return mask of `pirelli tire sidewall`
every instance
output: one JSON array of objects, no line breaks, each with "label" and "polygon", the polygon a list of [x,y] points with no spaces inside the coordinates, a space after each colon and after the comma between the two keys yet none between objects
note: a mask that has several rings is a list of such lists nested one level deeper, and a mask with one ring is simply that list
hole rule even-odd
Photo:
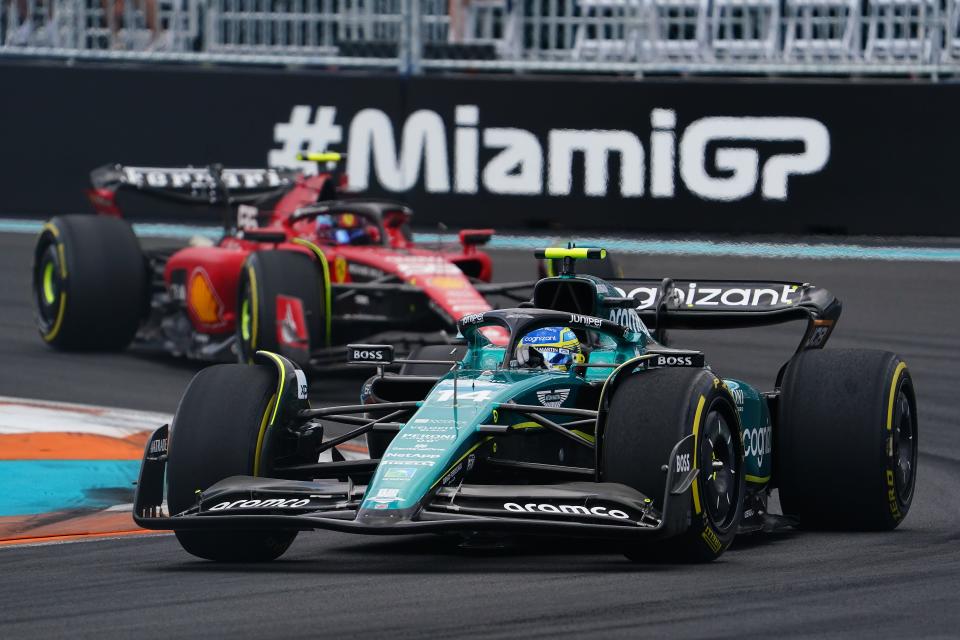
[{"label": "pirelli tire sidewall", "polygon": [[[322,271],[311,257],[298,251],[268,250],[251,253],[244,263],[238,280],[237,339],[240,362],[251,363],[256,350],[271,351],[285,356],[302,368],[309,367],[310,351],[329,344],[325,288],[329,286]],[[298,299],[303,309],[309,343],[302,349],[283,344],[278,339],[277,306],[278,295]]]},{"label": "pirelli tire sidewall", "polygon": [[[602,431],[601,464],[603,482],[619,482],[637,489],[652,499],[656,508],[662,511],[667,475],[663,470],[676,443],[692,434],[696,434],[691,468],[695,465],[700,471],[690,490],[675,499],[688,501],[684,506],[689,515],[687,528],[676,536],[651,544],[644,538],[625,548],[626,556],[642,561],[708,562],[720,556],[733,541],[741,518],[744,491],[742,431],[733,399],[721,379],[705,369],[679,368],[655,369],[634,373],[618,384],[612,397],[608,416]],[[712,463],[703,459],[710,451],[704,444],[703,435],[709,418],[722,415],[731,432],[732,464],[736,465],[730,510],[722,522],[715,521],[706,505],[708,476],[712,473]]]},{"label": "pirelli tire sidewall", "polygon": [[45,224],[35,247],[32,285],[35,316],[41,339],[55,348],[67,350],[122,350],[131,342],[148,310],[149,300],[147,262],[130,225],[122,219],[99,215],[70,215],[55,217]]},{"label": "pirelli tire sidewall", "polygon": [[786,368],[782,382],[774,434],[774,459],[776,480],[783,512],[798,519],[801,526],[810,529],[889,530],[899,526],[909,511],[916,488],[918,428],[916,399],[912,377],[904,361],[892,352],[861,349],[808,350],[794,356]]}]

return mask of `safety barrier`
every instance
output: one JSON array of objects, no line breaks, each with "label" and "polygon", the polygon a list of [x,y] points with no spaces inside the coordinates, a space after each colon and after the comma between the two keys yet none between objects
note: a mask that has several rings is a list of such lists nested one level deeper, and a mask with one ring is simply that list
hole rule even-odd
[{"label": "safety barrier", "polygon": [[0,23],[0,55],[175,61],[198,61],[379,67],[417,73],[428,69],[515,71],[568,71],[640,74],[658,73],[815,74],[956,74],[960,69],[960,0],[5,0]]}]

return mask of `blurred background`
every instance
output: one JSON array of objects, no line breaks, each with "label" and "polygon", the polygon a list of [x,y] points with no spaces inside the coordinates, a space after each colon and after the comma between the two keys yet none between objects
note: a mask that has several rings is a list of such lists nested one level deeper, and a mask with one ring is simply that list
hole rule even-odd
[{"label": "blurred background", "polygon": [[[315,168],[295,158],[299,151],[345,151],[352,189],[409,201],[417,212],[416,225],[490,224],[502,228],[600,229],[645,232],[960,235],[951,189],[960,109],[960,0],[1,0],[0,5],[0,144],[2,149],[0,214],[34,217],[89,209],[83,196],[91,169],[109,163],[140,166],[203,166],[217,161],[231,166]],[[127,206],[126,213],[170,219],[198,214]]]}]

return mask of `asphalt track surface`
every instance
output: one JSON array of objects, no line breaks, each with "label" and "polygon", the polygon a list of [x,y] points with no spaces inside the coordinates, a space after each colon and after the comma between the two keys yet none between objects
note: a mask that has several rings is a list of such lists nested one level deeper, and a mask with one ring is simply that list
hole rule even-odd
[{"label": "asphalt track surface", "polygon": [[[0,549],[0,638],[94,637],[488,637],[749,637],[753,636],[956,637],[960,632],[960,457],[958,372],[960,264],[631,256],[622,262],[631,275],[795,279],[824,285],[843,299],[846,308],[830,346],[881,348],[898,352],[910,365],[919,397],[920,457],[917,493],[907,520],[894,533],[796,533],[741,538],[720,560],[707,566],[633,565],[607,545],[569,541],[523,542],[502,550],[464,550],[442,537],[377,538],[325,532],[303,533],[280,561],[260,566],[217,565],[192,559],[167,535]],[[0,394],[171,412],[198,365],[135,353],[76,355],[55,354],[41,345],[33,327],[29,302],[30,235],[0,235]],[[673,344],[702,347],[718,372],[769,387],[799,334],[794,327],[709,334],[674,334]],[[336,375],[312,380],[312,397],[321,402],[352,402],[361,379]],[[498,280],[515,280],[533,276],[532,260],[522,253],[497,253]]]}]

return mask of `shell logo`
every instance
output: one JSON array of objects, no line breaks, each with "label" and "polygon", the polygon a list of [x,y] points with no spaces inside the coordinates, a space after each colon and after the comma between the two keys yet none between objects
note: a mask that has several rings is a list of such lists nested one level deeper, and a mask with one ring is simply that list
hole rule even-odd
[{"label": "shell logo", "polygon": [[463,278],[452,276],[438,276],[436,277],[429,278],[428,283],[429,285],[437,288],[450,290],[455,289],[462,289],[465,285]]}]

